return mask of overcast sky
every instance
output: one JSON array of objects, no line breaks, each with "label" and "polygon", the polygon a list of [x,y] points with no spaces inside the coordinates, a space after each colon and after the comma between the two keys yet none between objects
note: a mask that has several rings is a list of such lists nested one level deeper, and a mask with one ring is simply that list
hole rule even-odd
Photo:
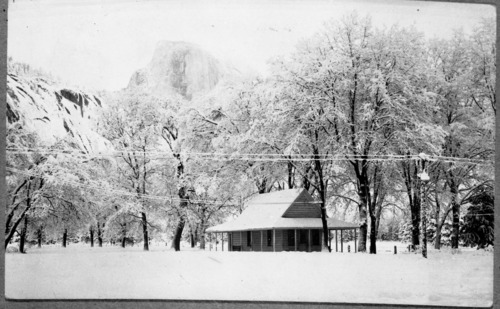
[{"label": "overcast sky", "polygon": [[155,44],[161,40],[180,40],[196,43],[223,61],[228,61],[241,71],[252,70],[266,74],[266,61],[271,57],[291,53],[300,39],[310,36],[319,30],[324,20],[337,19],[355,10],[361,15],[370,14],[376,27],[397,23],[402,26],[413,25],[428,37],[448,37],[453,29],[462,27],[467,32],[483,18],[495,17],[495,7],[486,5],[392,0],[352,0],[346,1],[330,0],[144,0],[17,0],[13,3],[9,0],[8,52],[16,61],[25,62],[50,72],[71,84],[90,89],[116,90],[125,87],[134,71],[145,66],[151,59]]}]

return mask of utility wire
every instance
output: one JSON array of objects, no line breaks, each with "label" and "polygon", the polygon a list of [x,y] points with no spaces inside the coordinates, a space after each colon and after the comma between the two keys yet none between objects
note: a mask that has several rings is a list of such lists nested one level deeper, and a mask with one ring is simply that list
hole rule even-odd
[{"label": "utility wire", "polygon": [[[316,155],[306,154],[281,154],[259,153],[249,153],[245,154],[235,153],[231,154],[219,153],[184,152],[176,153],[161,151],[143,151],[125,150],[101,152],[90,154],[75,150],[47,150],[23,148],[7,148],[7,152],[14,154],[29,154],[33,153],[48,154],[65,154],[80,155],[86,158],[112,156],[112,157],[121,156],[127,154],[158,156],[165,159],[165,156],[178,155],[197,157],[201,159],[215,161],[231,161],[235,160],[250,161],[275,162],[302,161],[318,160],[323,161],[345,161],[354,160],[377,161],[396,161],[421,160],[420,156],[389,155],[391,154],[362,156],[363,155],[343,155],[321,154]],[[493,160],[487,160],[457,157],[435,156],[428,156],[428,160],[453,163],[464,163],[482,165],[492,164]]]}]

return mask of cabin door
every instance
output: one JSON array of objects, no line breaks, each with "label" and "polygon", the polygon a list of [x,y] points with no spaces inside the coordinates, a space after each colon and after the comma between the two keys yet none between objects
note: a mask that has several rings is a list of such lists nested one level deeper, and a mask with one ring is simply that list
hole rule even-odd
[{"label": "cabin door", "polygon": [[300,230],[298,230],[298,251],[302,251],[307,252],[309,247],[308,240],[308,230],[302,229]]}]

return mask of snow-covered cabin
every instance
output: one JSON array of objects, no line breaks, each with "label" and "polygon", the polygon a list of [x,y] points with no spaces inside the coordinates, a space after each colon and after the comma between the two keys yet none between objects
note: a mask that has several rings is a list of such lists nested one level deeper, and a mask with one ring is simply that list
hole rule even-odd
[{"label": "snow-covered cabin", "polygon": [[[241,215],[232,221],[211,227],[206,230],[210,237],[214,234],[216,239],[221,235],[223,240],[226,232],[229,251],[304,251],[309,252],[322,250],[323,238],[320,203],[314,200],[307,190],[301,188],[278,191],[257,195],[248,202],[246,208]],[[342,221],[332,218],[327,218],[328,231],[335,230],[335,235],[339,229],[342,235],[342,230],[354,230],[355,234],[360,225]],[[335,237],[337,247],[337,237]]]}]

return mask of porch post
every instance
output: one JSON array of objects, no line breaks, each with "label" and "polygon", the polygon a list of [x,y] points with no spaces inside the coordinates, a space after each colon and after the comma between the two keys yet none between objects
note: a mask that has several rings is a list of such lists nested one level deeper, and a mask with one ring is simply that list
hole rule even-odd
[{"label": "porch post", "polygon": [[294,251],[297,251],[298,248],[297,247],[298,242],[297,239],[297,229],[294,229]]},{"label": "porch post", "polygon": [[341,253],[343,253],[343,230],[340,230],[340,237],[341,249]]},{"label": "porch post", "polygon": [[222,243],[222,247],[221,251],[224,251],[224,233],[223,232],[221,233],[222,237],[221,236]]},{"label": "porch post", "polygon": [[[323,249],[328,249],[323,241],[323,231],[319,231],[319,243],[321,247],[320,251],[323,251]],[[327,244],[328,242],[328,241],[326,242]]]},{"label": "porch post", "polygon": [[354,232],[354,251],[356,254],[357,250],[357,230],[355,227]]},{"label": "porch post", "polygon": [[213,250],[212,249],[212,244],[211,239],[212,233],[207,234],[209,235],[209,251]]},{"label": "porch post", "polygon": [[321,248],[320,251],[323,251],[323,247],[324,249],[325,247],[322,237],[323,239],[323,234],[321,230],[319,234],[320,236],[320,244]]},{"label": "porch post", "polygon": [[273,230],[273,252],[275,252],[276,237],[276,232],[275,234],[276,230],[274,228]]},{"label": "porch post", "polygon": [[253,251],[253,231],[250,231],[250,248],[251,250],[249,251]]},{"label": "porch post", "polygon": [[308,252],[311,252],[312,251],[311,240],[311,229],[308,229]]},{"label": "porch post", "polygon": [[263,250],[263,230],[260,230],[261,241],[260,248],[262,253]]},{"label": "porch post", "polygon": [[335,241],[336,247],[335,245],[336,251],[337,253],[338,251],[338,230],[335,230]]},{"label": "porch post", "polygon": [[240,231],[240,247],[241,249],[239,250],[244,251],[243,248],[243,242],[242,235],[242,231]]},{"label": "porch post", "polygon": [[217,245],[217,231],[215,234],[215,251],[217,251],[218,250]]}]

